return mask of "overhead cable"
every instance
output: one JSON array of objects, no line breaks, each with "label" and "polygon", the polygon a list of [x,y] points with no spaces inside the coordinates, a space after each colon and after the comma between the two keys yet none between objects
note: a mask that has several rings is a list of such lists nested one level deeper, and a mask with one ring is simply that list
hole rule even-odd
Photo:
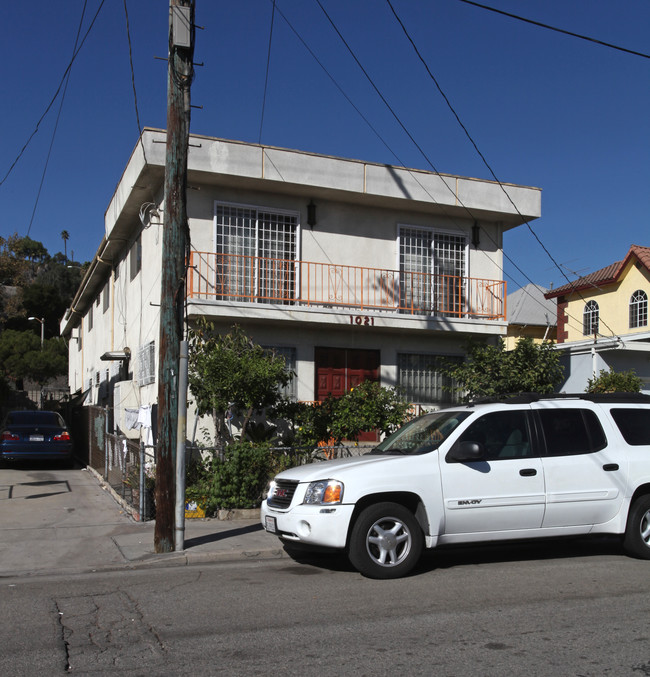
[{"label": "overhead cable", "polygon": [[[57,115],[47,155],[40,182],[30,220],[26,234],[27,238],[31,231],[36,212],[50,159],[58,126],[62,111],[71,71],[69,70],[65,79],[65,83],[62,92]],[[82,11],[72,52],[75,53],[79,40],[87,5],[87,0],[84,0],[84,4]]]},{"label": "overhead cable", "polygon": [[458,0],[461,2],[524,22],[563,34],[590,42],[639,57],[650,59],[650,55],[634,50],[629,49],[563,29],[507,12],[470,0]]},{"label": "overhead cable", "polygon": [[0,181],[0,186],[2,186],[24,153],[32,139],[38,131],[41,123],[51,108],[59,94],[67,78],[69,72],[85,41],[93,27],[96,20],[106,0],[102,0],[85,35],[75,52],[70,62],[63,73],[61,80],[53,96],[46,109],[39,119],[34,130],[26,141],[18,155],[9,168],[4,176]]}]

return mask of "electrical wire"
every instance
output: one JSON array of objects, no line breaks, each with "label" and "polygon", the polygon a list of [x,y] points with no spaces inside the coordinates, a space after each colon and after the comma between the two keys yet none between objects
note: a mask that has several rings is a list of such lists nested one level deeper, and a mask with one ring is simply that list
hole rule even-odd
[{"label": "electrical wire", "polygon": [[271,16],[269,40],[268,47],[266,69],[264,89],[263,96],[261,116],[258,143],[261,144],[264,119],[269,75],[273,32],[274,20],[276,5],[276,1],[273,0],[272,14]]},{"label": "electrical wire", "polygon": [[[365,76],[373,88],[401,127],[435,173],[442,177],[442,175],[437,169],[431,160],[420,146],[415,140],[413,136],[406,128],[397,114],[380,91],[368,73],[354,53],[349,44],[345,39],[319,0],[316,1],[323,13]],[[517,265],[515,261],[504,252],[503,255],[524,278],[541,292],[544,293],[544,290],[531,280],[529,276]],[[494,179],[505,193],[515,210],[522,220],[530,229],[530,225],[520,212],[505,189],[504,185],[494,175]],[[446,188],[454,195],[461,207],[463,207],[470,217],[475,218],[471,211],[455,194],[451,188],[447,183],[442,181]],[[379,134],[370,126],[386,146],[400,162],[401,162],[395,153],[390,148]],[[340,86],[335,82],[330,74],[324,68],[318,59],[316,59],[319,64],[325,71],[328,75],[335,83],[338,89],[343,92]],[[291,25],[283,14],[280,13],[291,28],[298,36],[306,47],[306,44]],[[540,241],[540,244],[546,251],[556,267],[558,265]],[[439,88],[440,92],[447,101],[449,106],[453,109],[449,101],[440,87]],[[505,276],[505,271],[497,262],[492,261],[501,271]],[[452,217],[452,220],[458,229],[465,233],[465,231],[455,221]],[[496,247],[498,245],[486,230],[486,234]],[[418,181],[418,182],[435,203],[436,201]],[[459,123],[466,131],[469,137],[469,134],[456,114]],[[356,106],[354,106],[361,116],[367,122],[366,118],[362,115]],[[478,153],[483,157],[475,143],[473,143]],[[540,303],[534,297],[530,297],[537,303]],[[310,53],[316,58],[312,51],[307,47]],[[608,327],[614,336],[616,334]],[[417,178],[410,172],[415,179],[417,182]],[[349,97],[345,96],[348,101],[350,101]],[[487,161],[483,158],[487,165]]]},{"label": "electrical wire", "polygon": [[88,29],[63,74],[60,82],[53,96],[44,112],[39,119],[34,130],[25,143],[17,156],[3,177],[0,181],[0,186],[2,186],[13,170],[26,150],[32,139],[39,130],[40,125],[53,105],[61,90],[72,66],[77,57],[94,25],[97,18],[106,0],[102,0],[94,16]]},{"label": "electrical wire", "polygon": [[142,149],[145,165],[148,164],[145,148],[142,138],[142,127],[140,122],[140,118],[134,69],[131,37],[130,32],[130,27],[128,10],[127,5],[127,0],[123,0],[126,28],[126,32],[128,44],[131,79],[134,101],[134,106],[140,142]]},{"label": "electrical wire", "polygon": [[[405,166],[405,164],[355,104],[325,67],[279,7],[277,7],[277,11],[310,54],[343,96],[382,143],[396,159],[400,165]],[[437,202],[427,189],[418,179],[412,170],[407,170],[410,175],[435,204],[439,204],[447,214],[458,230],[465,234],[466,232],[447,211],[444,206]],[[503,251],[503,255],[524,278],[544,294],[544,290],[531,280],[529,276]],[[447,183],[442,181],[446,188],[452,192],[460,205],[464,208],[470,217],[474,218],[473,214],[453,192]],[[323,11],[350,52],[350,48],[325,11]],[[433,169],[436,174],[441,175],[424,152],[420,149],[425,159]],[[505,276],[505,272],[500,264],[493,260],[494,264]],[[486,235],[497,248],[498,246],[494,239],[486,231]],[[378,91],[377,87],[370,81],[382,100],[386,101]],[[369,76],[365,70],[361,67],[366,76],[370,80]],[[531,296],[535,302],[539,304],[538,300]],[[391,110],[400,123],[398,116]],[[359,62],[353,55],[358,64]]]},{"label": "electrical wire", "polygon": [[[26,236],[29,237],[35,216],[51,155],[56,135],[70,78],[71,70],[68,70],[60,100],[56,119],[42,174],[30,220],[27,230]],[[87,0],[85,0],[82,11],[72,52],[75,53],[79,40],[87,5]]]},{"label": "electrical wire", "polygon": [[[492,177],[498,184],[508,200],[527,227],[529,231],[549,258],[553,264],[566,280],[568,284],[573,284],[562,268],[541,240],[530,224],[528,220],[523,217],[517,206],[492,168],[465,126],[435,77],[400,18],[397,14],[390,0],[386,1],[412,47],[433,82],[473,147],[479,156]],[[615,332],[603,321],[604,326],[615,336]],[[585,300],[579,293],[579,299]]]},{"label": "electrical wire", "polygon": [[644,53],[629,49],[596,39],[530,19],[501,10],[470,0],[459,0],[460,2],[493,12],[499,14],[533,25],[563,34],[626,53],[648,59],[650,59],[650,55]]}]

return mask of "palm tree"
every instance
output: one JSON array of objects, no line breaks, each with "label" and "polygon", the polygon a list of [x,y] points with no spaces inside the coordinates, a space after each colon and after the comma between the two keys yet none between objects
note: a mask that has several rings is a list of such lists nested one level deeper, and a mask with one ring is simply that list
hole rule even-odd
[{"label": "palm tree", "polygon": [[67,265],[67,241],[69,238],[69,233],[65,230],[61,231],[61,236],[64,242],[64,251],[65,261]]}]

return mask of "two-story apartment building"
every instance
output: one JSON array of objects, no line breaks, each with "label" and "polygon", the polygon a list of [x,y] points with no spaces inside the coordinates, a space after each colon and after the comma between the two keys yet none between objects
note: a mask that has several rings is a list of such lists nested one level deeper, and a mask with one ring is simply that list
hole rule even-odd
[{"label": "two-story apartment building", "polygon": [[[388,386],[400,385],[413,403],[435,406],[449,400],[436,365],[440,356],[462,358],[464,342],[471,336],[492,340],[506,335],[506,297],[502,251],[504,232],[540,215],[541,193],[538,189],[193,135],[189,147],[187,208],[191,246],[186,293],[186,322],[206,316],[225,332],[237,323],[258,343],[280,350],[296,375],[289,394],[307,402],[339,394],[368,377]],[[117,422],[124,422],[124,410],[155,404],[159,328],[165,131],[146,129],[132,154],[105,215],[105,235],[60,328],[70,340],[69,382],[72,393],[86,393],[86,402],[114,405]]]},{"label": "two-story apartment building", "polygon": [[650,293],[650,247],[632,245],[624,258],[568,284],[549,291],[544,297],[557,300],[557,349],[562,352],[561,361],[565,369],[565,382],[560,389],[569,392],[584,392],[589,380],[599,374],[601,370],[621,372],[633,370],[643,383],[643,392],[650,392],[650,328],[648,324],[648,297]]}]

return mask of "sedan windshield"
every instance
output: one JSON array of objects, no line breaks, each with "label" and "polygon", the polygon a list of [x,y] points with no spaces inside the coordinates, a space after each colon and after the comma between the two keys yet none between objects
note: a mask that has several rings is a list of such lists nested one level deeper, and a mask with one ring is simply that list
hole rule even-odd
[{"label": "sedan windshield", "polygon": [[441,411],[414,419],[389,436],[370,453],[375,454],[397,454],[414,455],[426,453],[437,449],[440,445],[464,419],[471,415],[472,411]]}]

